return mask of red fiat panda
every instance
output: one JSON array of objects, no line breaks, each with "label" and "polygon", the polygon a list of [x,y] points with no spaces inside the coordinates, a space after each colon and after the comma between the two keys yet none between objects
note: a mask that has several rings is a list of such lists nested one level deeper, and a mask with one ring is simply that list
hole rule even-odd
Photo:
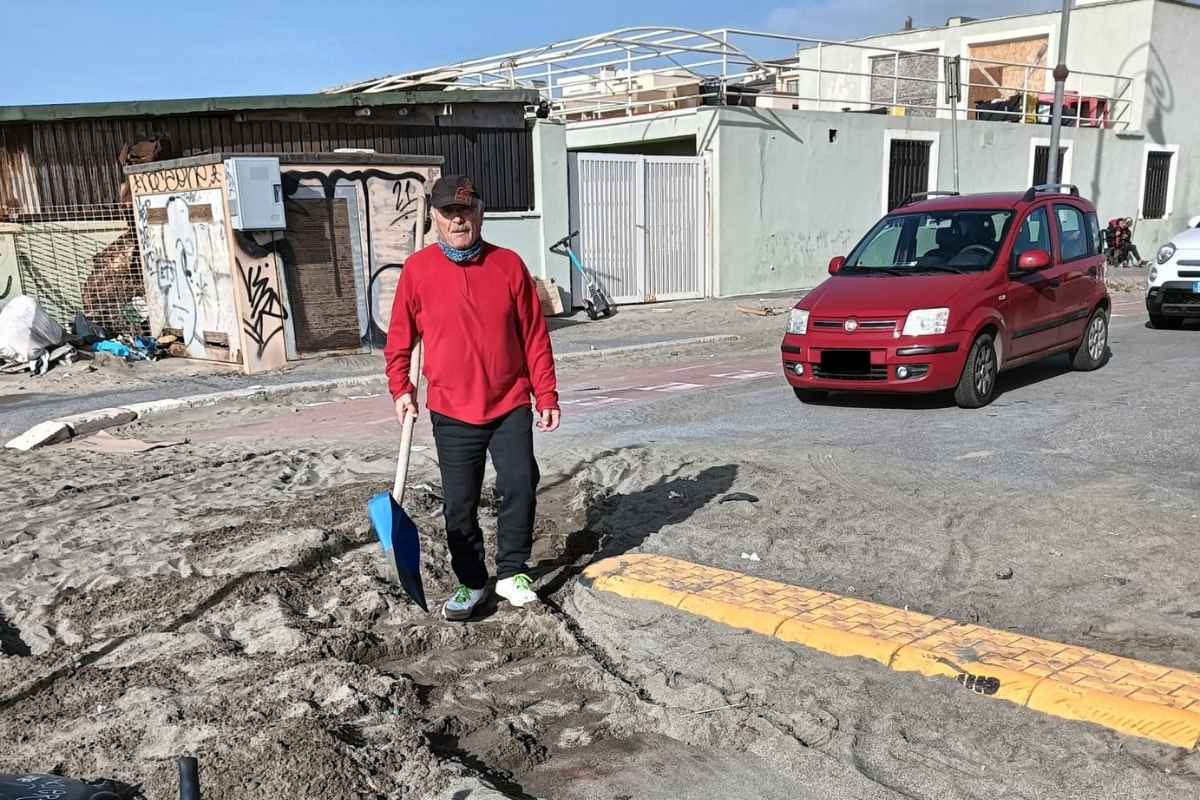
[{"label": "red fiat panda", "polygon": [[784,374],[801,401],[817,400],[831,391],[874,392],[934,392],[953,390],[957,404],[968,409],[984,406],[995,397],[998,372],[1066,351],[1077,370],[1095,370],[1106,361],[1110,302],[1104,282],[1104,265],[1096,209],[1071,186],[1038,186],[1021,193],[965,195],[930,193],[899,207],[880,220],[846,257],[835,257],[829,264],[830,276],[793,308],[781,348]]}]

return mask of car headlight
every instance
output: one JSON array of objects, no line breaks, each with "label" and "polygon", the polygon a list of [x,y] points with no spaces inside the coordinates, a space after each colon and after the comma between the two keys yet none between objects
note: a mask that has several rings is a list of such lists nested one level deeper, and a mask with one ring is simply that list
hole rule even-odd
[{"label": "car headlight", "polygon": [[908,336],[935,335],[946,333],[949,319],[949,308],[931,308],[911,311],[908,315],[903,328],[903,335]]},{"label": "car headlight", "polygon": [[1149,269],[1148,278],[1149,282],[1153,283],[1157,280],[1158,274],[1157,267],[1153,266]]},{"label": "car headlight", "polygon": [[1164,244],[1158,251],[1156,258],[1158,264],[1164,264],[1173,257],[1176,251],[1175,245],[1171,243]]},{"label": "car headlight", "polygon": [[791,312],[788,323],[787,330],[788,334],[797,334],[801,335],[806,334],[807,330],[810,312],[806,310],[797,309],[793,308]]}]

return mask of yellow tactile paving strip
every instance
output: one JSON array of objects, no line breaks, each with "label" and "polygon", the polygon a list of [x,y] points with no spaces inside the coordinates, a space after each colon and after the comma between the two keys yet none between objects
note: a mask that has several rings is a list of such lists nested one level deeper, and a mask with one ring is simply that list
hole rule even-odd
[{"label": "yellow tactile paving strip", "polygon": [[1191,749],[1200,741],[1200,674],[1123,658],[1083,648],[957,622],[661,556],[629,555],[605,560],[589,567],[582,576],[596,588],[630,598],[652,600],[735,627],[811,647],[838,656],[856,656],[874,660],[892,669],[955,679],[972,691],[1005,700],[1060,717],[1092,722],[1121,732]]}]

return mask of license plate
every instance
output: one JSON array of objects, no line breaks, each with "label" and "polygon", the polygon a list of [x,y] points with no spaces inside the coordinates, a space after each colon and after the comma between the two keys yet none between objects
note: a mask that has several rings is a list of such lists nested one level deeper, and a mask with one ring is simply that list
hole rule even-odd
[{"label": "license plate", "polygon": [[870,351],[840,351],[835,350],[821,352],[821,367],[827,371],[846,374],[865,374],[870,372]]}]

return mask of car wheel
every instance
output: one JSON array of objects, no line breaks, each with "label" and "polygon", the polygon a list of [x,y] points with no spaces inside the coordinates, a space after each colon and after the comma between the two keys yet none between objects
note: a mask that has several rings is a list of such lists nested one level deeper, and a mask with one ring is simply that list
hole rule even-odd
[{"label": "car wheel", "polygon": [[976,338],[970,351],[955,391],[955,401],[961,408],[979,408],[985,406],[994,399],[996,392],[998,365],[994,337],[989,333],[983,333]]},{"label": "car wheel", "polygon": [[1151,326],[1157,329],[1173,330],[1178,329],[1182,326],[1183,318],[1179,317],[1167,317],[1162,315],[1150,314],[1150,320]]},{"label": "car wheel", "polygon": [[824,391],[802,389],[793,387],[795,395],[800,401],[807,404],[821,401],[828,397],[828,392]]},{"label": "car wheel", "polygon": [[1104,309],[1097,309],[1090,318],[1082,339],[1079,345],[1071,355],[1072,366],[1075,370],[1088,371],[1096,369],[1103,365],[1107,354],[1108,342],[1108,316]]}]

